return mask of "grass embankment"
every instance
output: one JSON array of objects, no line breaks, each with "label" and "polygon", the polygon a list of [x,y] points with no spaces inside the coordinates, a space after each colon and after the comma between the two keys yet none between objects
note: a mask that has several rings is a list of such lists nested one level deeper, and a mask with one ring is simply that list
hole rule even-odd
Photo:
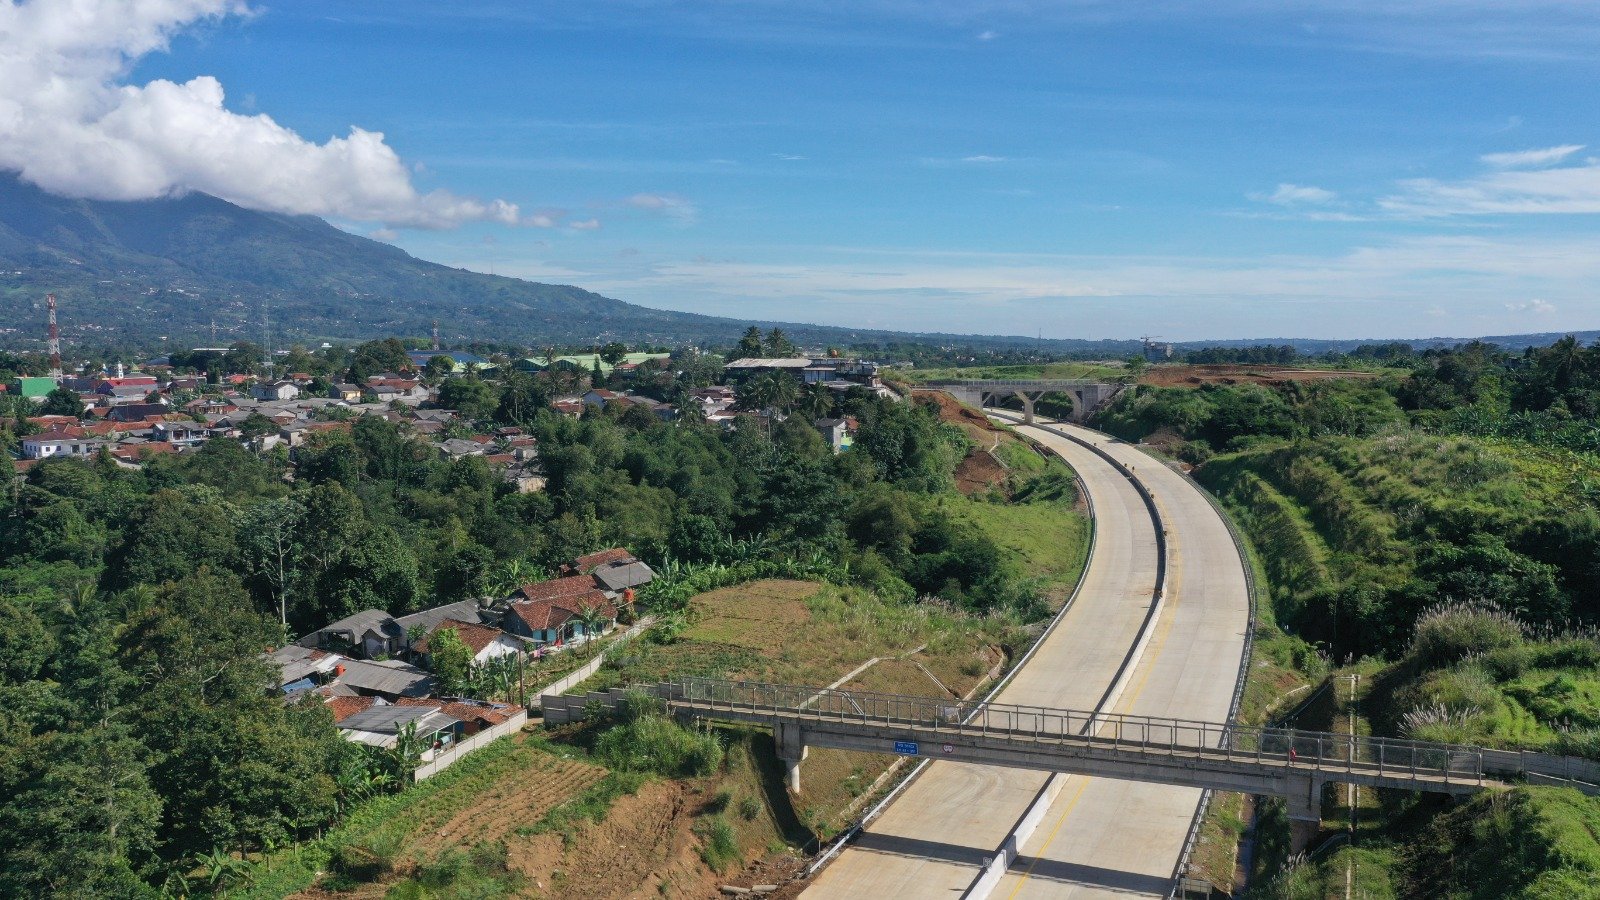
[{"label": "grass embankment", "polygon": [[[691,601],[689,626],[668,643],[643,639],[607,665],[585,689],[658,681],[686,675],[820,686],[831,684],[875,657],[882,660],[842,687],[931,696],[966,695],[1009,655],[1014,656],[1031,638],[1022,624],[1006,616],[977,616],[950,607],[929,603],[907,604],[886,601],[861,590],[811,582],[768,580],[702,594]],[[894,760],[893,756],[813,749],[803,768],[803,792],[794,805],[799,818],[817,835],[826,836],[845,826],[853,803]]]},{"label": "grass embankment", "polygon": [[[1316,678],[1323,668],[1304,638],[1350,661],[1297,722],[1301,727],[1455,741],[1596,755],[1600,743],[1600,645],[1590,633],[1568,633],[1557,624],[1571,617],[1591,621],[1598,526],[1591,493],[1600,468],[1589,458],[1498,441],[1403,432],[1366,439],[1332,438],[1215,457],[1196,474],[1223,497],[1261,554],[1270,601],[1262,610],[1297,633],[1261,642],[1247,697],[1269,697],[1291,683],[1285,671]],[[1283,843],[1268,807],[1257,830],[1257,895],[1277,897],[1344,896],[1346,878],[1369,896],[1522,897],[1595,896],[1600,860],[1594,824],[1600,817],[1600,800],[1545,788],[1519,788],[1451,810],[1439,799],[1362,791],[1355,812],[1353,848],[1331,849],[1310,863],[1282,872]],[[1323,810],[1329,830],[1350,827],[1343,790]],[[1223,812],[1213,833],[1225,844],[1227,826],[1243,826]],[[1213,858],[1207,873],[1226,885],[1225,864]],[[1262,656],[1277,652],[1280,672],[1262,665]],[[1497,858],[1509,864],[1475,875],[1473,859],[1492,869]],[[1346,678],[1358,674],[1353,698]]]}]

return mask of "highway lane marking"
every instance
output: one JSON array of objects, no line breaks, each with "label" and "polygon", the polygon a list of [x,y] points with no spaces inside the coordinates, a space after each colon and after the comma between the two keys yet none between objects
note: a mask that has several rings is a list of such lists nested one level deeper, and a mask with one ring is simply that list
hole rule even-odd
[{"label": "highway lane marking", "polygon": [[[1018,883],[1006,900],[1013,900],[1025,885],[1038,862],[1056,838],[1065,821],[1081,798],[1088,784],[1088,779],[1084,777],[1078,777],[1079,785],[1076,792],[1058,819],[1040,850],[1032,859],[1027,868],[1019,877]],[[1018,853],[1022,848],[1018,847]]]},{"label": "highway lane marking", "polygon": [[[1115,707],[1124,713],[1135,704],[1145,688],[1171,632],[1174,618],[1170,613],[1178,603],[1178,569],[1168,559],[1168,591],[1164,599],[1167,605],[1157,623],[1156,633],[1152,639],[1152,647],[1148,647],[1139,664],[1140,674],[1131,695],[1121,697]],[[1088,786],[1089,777],[1079,776],[1080,783],[1078,789],[1026,869],[1018,875],[1018,882],[1006,900],[1013,900],[1022,891],[1040,859],[1044,858]],[[1167,514],[1164,504],[1156,502],[1161,518],[1166,522]],[[1174,549],[1169,535],[1168,545],[1169,553]]]}]

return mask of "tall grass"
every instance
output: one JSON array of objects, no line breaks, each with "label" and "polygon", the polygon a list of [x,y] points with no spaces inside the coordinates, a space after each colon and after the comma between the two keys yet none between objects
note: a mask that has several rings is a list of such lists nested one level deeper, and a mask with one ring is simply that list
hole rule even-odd
[{"label": "tall grass", "polygon": [[1472,654],[1487,653],[1521,645],[1526,636],[1526,629],[1518,619],[1496,606],[1483,602],[1454,601],[1436,605],[1424,611],[1417,620],[1410,655],[1421,664],[1429,667],[1450,665]]}]

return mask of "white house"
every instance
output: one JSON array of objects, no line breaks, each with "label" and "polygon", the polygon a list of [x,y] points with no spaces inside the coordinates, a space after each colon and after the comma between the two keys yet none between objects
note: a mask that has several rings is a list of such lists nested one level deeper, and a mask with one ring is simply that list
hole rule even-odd
[{"label": "white house", "polygon": [[258,384],[251,388],[251,395],[257,399],[283,401],[296,399],[300,393],[300,389],[293,381],[282,380]]},{"label": "white house", "polygon": [[25,436],[22,440],[22,452],[25,459],[44,459],[59,456],[74,456],[85,457],[94,454],[105,442],[97,439],[75,436],[59,430],[52,430],[33,435]]}]

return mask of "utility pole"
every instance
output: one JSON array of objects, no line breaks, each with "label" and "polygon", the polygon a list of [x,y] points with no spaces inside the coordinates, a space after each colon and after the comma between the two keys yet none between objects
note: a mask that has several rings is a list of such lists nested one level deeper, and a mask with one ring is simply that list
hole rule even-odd
[{"label": "utility pole", "polygon": [[47,297],[48,319],[48,329],[47,348],[49,356],[50,376],[58,382],[62,379],[63,375],[57,317],[57,301],[55,293],[49,293]]}]

